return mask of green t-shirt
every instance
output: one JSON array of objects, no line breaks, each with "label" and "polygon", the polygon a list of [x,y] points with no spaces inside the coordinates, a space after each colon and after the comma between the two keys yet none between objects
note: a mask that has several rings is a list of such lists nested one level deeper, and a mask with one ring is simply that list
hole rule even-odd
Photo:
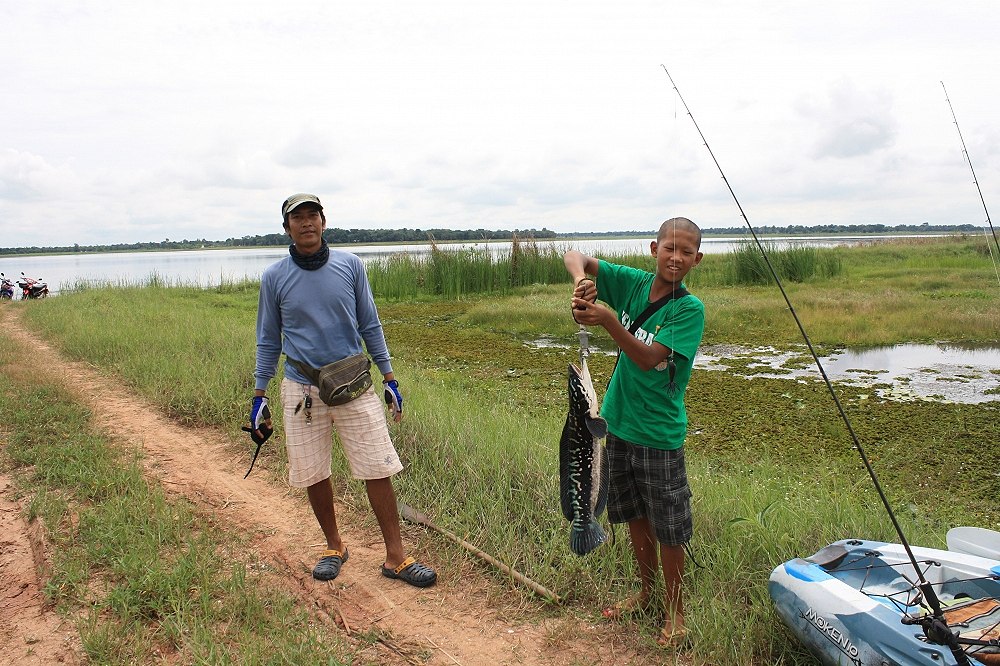
[{"label": "green t-shirt", "polygon": [[[669,376],[667,360],[648,371],[641,370],[625,353],[621,354],[603,400],[601,412],[613,434],[630,442],[658,449],[676,449],[683,446],[687,429],[684,395],[691,373],[694,359],[704,331],[704,304],[691,294],[668,302],[644,322],[633,335],[648,345],[655,341],[674,351],[676,391],[668,391]],[[655,275],[649,272],[600,260],[597,280],[598,297],[616,311],[623,326],[629,328],[634,320],[650,305],[649,294]]]}]

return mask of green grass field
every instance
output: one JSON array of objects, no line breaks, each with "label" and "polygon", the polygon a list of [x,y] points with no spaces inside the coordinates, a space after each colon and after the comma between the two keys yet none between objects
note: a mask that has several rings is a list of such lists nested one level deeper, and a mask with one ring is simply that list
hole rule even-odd
[{"label": "green grass field", "polygon": [[[575,326],[568,313],[570,286],[551,265],[561,258],[527,252],[518,274],[536,276],[525,282],[495,283],[497,268],[474,256],[437,281],[387,271],[372,280],[409,415],[392,433],[408,469],[397,479],[399,498],[557,593],[573,600],[563,611],[597,619],[601,607],[633,591],[636,579],[626,534],[584,559],[569,553],[567,526],[558,508],[557,446],[565,412],[567,363],[575,359]],[[695,664],[812,664],[812,660],[781,628],[766,592],[767,575],[776,564],[845,537],[897,540],[826,389],[818,381],[750,380],[719,372],[697,372],[687,392],[690,431],[687,458],[694,497],[696,566],[689,566],[685,582],[690,627],[697,637],[691,656]],[[43,301],[14,304],[35,329],[69,355],[113,371],[182,424],[215,426],[232,434],[234,451],[249,446],[240,432],[252,386],[257,285],[247,282],[211,290],[143,285],[87,289]],[[914,241],[823,251],[812,274],[784,284],[813,342],[826,347],[942,340],[998,343],[1000,292],[989,256],[978,250],[976,238]],[[1000,482],[991,461],[1000,437],[1000,402],[975,405],[882,402],[857,389],[838,387],[838,393],[912,543],[943,547],[946,528],[960,523],[995,527]],[[789,347],[802,340],[775,286],[734,284],[733,257],[709,255],[690,276],[688,287],[705,302],[708,320],[704,342]],[[43,430],[34,444],[9,436],[4,457],[58,531],[62,513],[88,511],[92,498],[63,499],[70,481],[38,474],[33,449],[50,436]],[[75,566],[102,571],[114,584],[116,573],[101,553],[84,550],[65,574],[65,589],[50,592],[63,603],[84,607],[93,601],[74,591]],[[185,543],[229,543],[230,535],[210,533],[191,513],[183,513],[183,530],[169,537]],[[144,493],[137,502],[162,504],[125,457],[108,463]],[[106,645],[116,638],[83,624],[81,630],[95,632],[94,656],[142,650],[142,644]],[[69,401],[70,430],[87,431],[87,414],[72,411],[72,397],[38,398],[41,411]],[[283,450],[267,446],[261,457],[275,484],[283,484]],[[150,611],[181,621],[163,608],[122,615],[121,625],[150,631]],[[287,649],[329,649],[285,627],[265,628],[287,636]],[[605,386],[614,359],[597,354],[590,360],[596,386]],[[3,410],[17,412],[21,388],[7,380],[0,388]],[[337,463],[344,495],[364,507],[363,491]],[[242,572],[225,570],[209,583],[219,589],[238,589]],[[216,620],[206,614],[183,612],[193,631],[208,631]],[[207,561],[192,558],[170,565],[204,577]],[[452,284],[446,295],[401,287],[412,284]],[[99,513],[88,519],[96,525],[129,520],[128,516]],[[168,607],[172,570],[156,574]],[[525,345],[543,335],[571,349]],[[116,609],[118,587],[112,583],[105,603]],[[595,332],[595,345],[611,349],[608,336]],[[427,269],[397,259],[405,272]],[[183,645],[191,656],[209,647]],[[163,512],[186,512],[183,506],[164,506]],[[8,367],[23,362],[8,355]],[[656,631],[651,619],[642,630]]]}]

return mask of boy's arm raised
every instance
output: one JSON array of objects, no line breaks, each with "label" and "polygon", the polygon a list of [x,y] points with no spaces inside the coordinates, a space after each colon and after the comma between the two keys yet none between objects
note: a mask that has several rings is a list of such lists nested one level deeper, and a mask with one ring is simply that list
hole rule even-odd
[{"label": "boy's arm raised", "polygon": [[615,312],[603,304],[590,301],[584,298],[574,297],[572,303],[574,310],[574,317],[578,323],[585,325],[598,325],[605,328],[620,348],[638,367],[644,371],[650,370],[666,359],[670,352],[669,348],[655,341],[650,346],[640,341],[621,324]]},{"label": "boy's arm raised", "polygon": [[596,284],[591,276],[596,276],[599,269],[599,260],[575,250],[570,250],[564,254],[564,263],[574,282],[574,298],[581,298],[591,302],[596,302],[597,294]]},{"label": "boy's arm raised", "polygon": [[[626,355],[643,370],[650,370],[664,360],[670,353],[669,348],[657,342],[647,345],[635,338],[620,322],[615,312],[604,305],[596,302],[596,287],[588,276],[597,276],[599,268],[599,261],[576,250],[570,250],[564,254],[564,263],[575,284],[572,306],[574,310],[574,317],[578,323],[585,325],[598,325],[604,327]],[[587,284],[588,279],[592,284]]]},{"label": "boy's arm raised", "polygon": [[564,255],[564,263],[575,284],[589,276],[597,276],[599,267],[599,261],[595,258],[584,254],[576,250],[569,250]]}]

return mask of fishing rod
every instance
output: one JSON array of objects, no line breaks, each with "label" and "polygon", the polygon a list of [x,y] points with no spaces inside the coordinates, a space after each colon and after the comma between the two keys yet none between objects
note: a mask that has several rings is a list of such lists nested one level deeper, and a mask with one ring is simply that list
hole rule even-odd
[{"label": "fishing rod", "polygon": [[[959,136],[962,147],[963,154],[968,164],[981,201],[985,212],[987,222],[995,244],[997,248],[998,256],[1000,256],[1000,241],[998,241],[997,234],[992,224],[983,194],[977,178],[963,137],[954,110],[943,81],[941,81],[941,84]],[[997,266],[997,259],[994,258],[994,265],[995,271]],[[993,251],[990,247],[991,257],[993,257]],[[998,273],[998,282],[1000,282],[1000,273]]]},{"label": "fishing rod", "polygon": [[[935,639],[942,635],[942,643],[949,647],[960,664],[969,664],[967,657],[959,646],[948,641],[942,634],[952,635],[943,619],[944,615],[938,598],[932,587],[923,574],[899,523],[883,490],[876,474],[846,412],[842,405],[819,357],[766,251],[696,120],[665,65],[661,65],[666,73],[674,89],[717,168],[767,266],[770,273],[778,287],[791,314],[811,354],[841,417],[870,477],[919,580],[917,587],[927,601],[938,624],[931,628],[925,627],[925,631],[929,636],[933,628]],[[940,624],[945,625],[942,632]]]}]

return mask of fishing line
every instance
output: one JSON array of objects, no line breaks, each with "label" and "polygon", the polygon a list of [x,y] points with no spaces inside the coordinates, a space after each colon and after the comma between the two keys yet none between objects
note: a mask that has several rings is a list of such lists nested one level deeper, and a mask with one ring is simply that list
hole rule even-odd
[{"label": "fishing line", "polygon": [[677,96],[691,120],[717,168],[768,268],[783,297],[788,308],[811,354],[841,417],[871,479],[920,582],[918,586],[930,606],[935,619],[942,620],[943,614],[939,600],[918,566],[917,561],[901,528],[864,449],[854,430],[853,426],[838,398],[833,386],[809,337],[791,302],[789,297],[763,245],[757,235],[735,193],[692,113],[665,65],[661,65],[666,73]]},{"label": "fishing line", "polygon": [[[972,174],[974,184],[975,184],[985,212],[987,222],[995,244],[997,248],[997,253],[1000,254],[1000,242],[991,221],[983,194],[977,178],[953,108],[949,98],[943,81],[940,81],[959,136],[962,147],[963,154]],[[987,235],[987,246],[989,249],[994,268],[997,273],[998,284],[1000,284],[1000,272],[997,268],[998,262],[993,253],[993,248],[989,244]]]}]

